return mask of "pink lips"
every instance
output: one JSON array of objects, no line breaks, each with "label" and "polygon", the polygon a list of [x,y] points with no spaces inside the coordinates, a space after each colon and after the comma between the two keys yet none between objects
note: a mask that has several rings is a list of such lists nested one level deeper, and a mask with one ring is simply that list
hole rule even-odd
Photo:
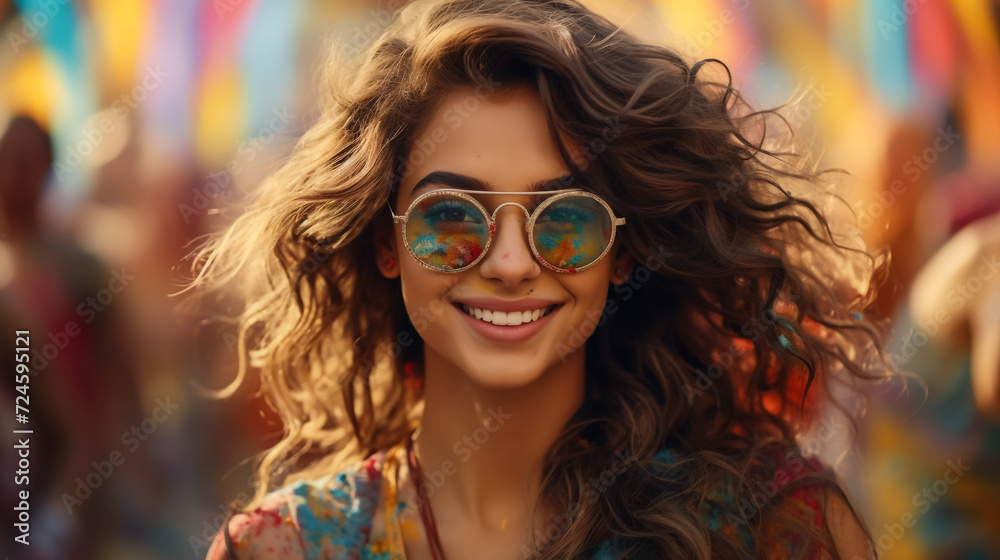
[{"label": "pink lips", "polygon": [[473,330],[485,338],[497,342],[517,343],[525,341],[536,335],[550,322],[552,317],[561,310],[561,305],[552,310],[549,314],[535,321],[515,326],[501,326],[486,322],[469,315],[460,308],[463,303],[470,306],[501,311],[521,311],[542,308],[559,303],[536,299],[526,299],[513,302],[506,302],[502,300],[482,299],[470,299],[457,303],[456,311],[462,315]]}]

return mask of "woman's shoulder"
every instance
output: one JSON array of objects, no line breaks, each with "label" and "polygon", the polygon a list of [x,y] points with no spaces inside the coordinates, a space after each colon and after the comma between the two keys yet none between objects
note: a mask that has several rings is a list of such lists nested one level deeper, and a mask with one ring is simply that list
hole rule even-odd
[{"label": "woman's shoulder", "polygon": [[[352,558],[357,556],[367,543],[380,492],[382,469],[387,451],[380,451],[365,459],[357,462],[336,473],[312,479],[296,481],[270,492],[255,510],[238,514],[228,521],[228,534],[232,547],[240,560],[301,559],[317,557],[330,558]],[[227,550],[225,531],[220,531],[209,549],[206,560],[234,560]]]}]

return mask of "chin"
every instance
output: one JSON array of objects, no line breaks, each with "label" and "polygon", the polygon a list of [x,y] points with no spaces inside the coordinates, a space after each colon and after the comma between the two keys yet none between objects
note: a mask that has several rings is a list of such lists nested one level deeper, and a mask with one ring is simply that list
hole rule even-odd
[{"label": "chin", "polygon": [[545,370],[538,366],[520,366],[509,364],[488,364],[493,367],[484,368],[482,363],[470,365],[472,366],[465,370],[467,375],[470,380],[481,387],[489,389],[510,389],[528,386],[538,380],[543,374]]}]

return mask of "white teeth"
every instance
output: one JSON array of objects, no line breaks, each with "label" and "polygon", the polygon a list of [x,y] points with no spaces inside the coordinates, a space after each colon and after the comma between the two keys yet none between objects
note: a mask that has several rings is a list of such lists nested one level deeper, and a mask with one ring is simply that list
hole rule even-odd
[{"label": "white teeth", "polygon": [[538,319],[547,315],[556,306],[550,306],[543,309],[537,309],[530,311],[517,311],[513,312],[495,311],[487,309],[473,308],[463,303],[461,306],[465,313],[478,319],[500,326],[516,326],[538,320]]}]

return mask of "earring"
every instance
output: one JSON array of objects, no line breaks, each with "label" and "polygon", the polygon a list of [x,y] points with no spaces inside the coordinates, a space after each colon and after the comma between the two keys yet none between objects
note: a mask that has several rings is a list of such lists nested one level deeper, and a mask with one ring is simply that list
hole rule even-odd
[{"label": "earring", "polygon": [[391,268],[394,266],[395,262],[394,258],[390,257],[385,260],[385,264],[386,268]]},{"label": "earring", "polygon": [[414,360],[409,360],[404,363],[404,385],[408,394],[412,396],[420,390],[423,384],[423,377],[415,371],[416,364]]}]

